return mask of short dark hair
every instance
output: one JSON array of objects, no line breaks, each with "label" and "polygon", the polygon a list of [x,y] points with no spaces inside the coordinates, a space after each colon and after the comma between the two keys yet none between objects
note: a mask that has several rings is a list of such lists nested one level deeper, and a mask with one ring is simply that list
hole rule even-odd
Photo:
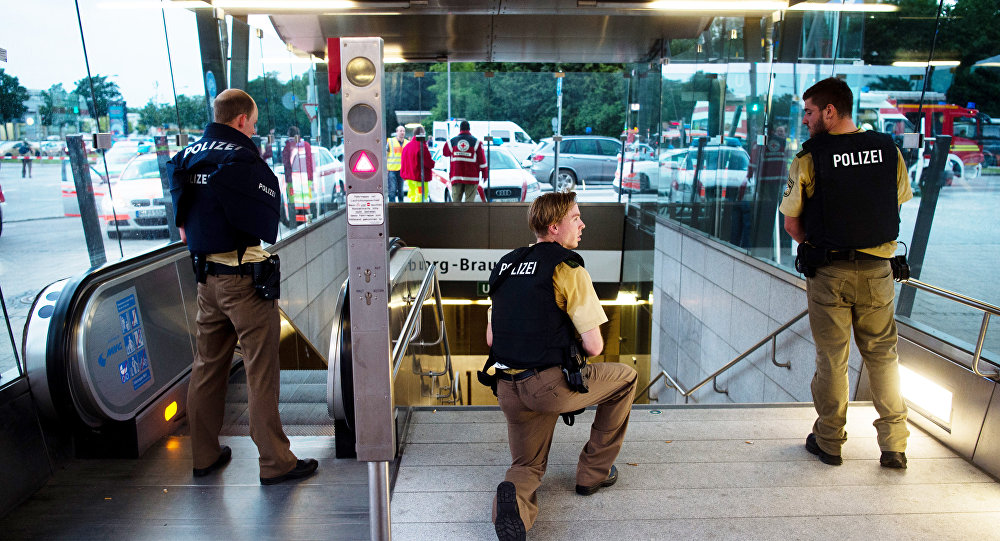
[{"label": "short dark hair", "polygon": [[538,197],[530,206],[528,212],[528,218],[529,226],[539,239],[548,234],[548,227],[560,222],[570,210],[576,201],[576,192],[559,192],[547,193]]},{"label": "short dark hair", "polygon": [[832,104],[837,111],[839,117],[844,117],[852,114],[853,104],[853,93],[848,85],[842,80],[838,78],[832,77],[817,82],[803,93],[803,100],[810,100],[821,110]]},{"label": "short dark hair", "polygon": [[228,124],[243,114],[251,116],[256,109],[256,104],[250,95],[243,90],[230,88],[224,91],[217,96],[213,103],[213,111],[215,122],[223,124]]},{"label": "short dark hair", "polygon": [[464,120],[460,122],[460,131],[468,131],[471,129],[470,125],[471,124],[467,121]]},{"label": "short dark hair", "polygon": [[287,135],[290,137],[298,136],[300,132],[296,126],[290,126],[288,130]]},{"label": "short dark hair", "polygon": [[414,128],[413,133],[414,136],[423,135],[425,135],[425,128],[421,125],[419,125]]}]

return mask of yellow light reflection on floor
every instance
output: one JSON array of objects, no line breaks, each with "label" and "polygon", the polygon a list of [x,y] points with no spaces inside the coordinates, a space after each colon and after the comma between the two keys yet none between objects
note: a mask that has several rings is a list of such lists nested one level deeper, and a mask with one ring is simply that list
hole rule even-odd
[{"label": "yellow light reflection on floor", "polygon": [[949,424],[951,420],[953,393],[927,378],[900,364],[899,368],[901,392],[905,398],[927,413]]}]

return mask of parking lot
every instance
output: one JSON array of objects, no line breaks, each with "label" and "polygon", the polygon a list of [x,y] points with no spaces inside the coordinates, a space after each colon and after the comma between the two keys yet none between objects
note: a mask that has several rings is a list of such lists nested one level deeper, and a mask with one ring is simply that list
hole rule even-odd
[{"label": "parking lot", "polygon": [[[90,263],[80,218],[65,217],[60,190],[61,171],[58,163],[36,162],[31,179],[22,179],[20,163],[5,161],[0,166],[0,182],[7,201],[3,208],[4,227],[0,242],[0,285],[18,341],[25,316],[38,291],[53,282],[82,272]],[[1000,205],[1000,174],[989,174],[942,189],[937,207],[921,280],[995,304],[1000,304],[993,266],[1000,258],[1000,238],[997,234],[996,210]],[[954,334],[967,341],[974,341],[978,323],[970,330],[969,320],[979,316],[954,304],[921,293],[916,296],[914,318],[935,322],[937,329]],[[101,236],[107,259],[113,261],[143,253],[166,243],[166,239],[125,238],[120,241]],[[586,202],[617,202],[620,196],[607,184],[578,186],[578,200]],[[900,239],[909,243],[919,204],[918,198],[903,206]],[[656,193],[627,194],[621,196],[623,202],[654,202]],[[994,324],[988,336],[988,349],[1000,350],[1000,325]],[[542,184],[543,193],[552,190],[551,186]],[[588,227],[601,227],[598,223],[589,222]]]}]

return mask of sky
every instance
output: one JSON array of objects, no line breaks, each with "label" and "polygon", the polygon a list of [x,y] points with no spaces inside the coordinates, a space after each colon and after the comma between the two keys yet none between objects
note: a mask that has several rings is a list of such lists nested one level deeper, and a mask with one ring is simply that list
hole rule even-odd
[{"label": "sky", "polygon": [[[132,3],[152,7],[124,9],[122,3],[105,0],[79,0],[85,45],[92,75],[108,75],[117,84],[129,107],[140,107],[152,99],[158,103],[173,103],[167,50],[168,37],[177,94],[204,95],[199,47],[194,13],[183,9],[166,9],[166,39],[162,11],[150,1]],[[44,90],[58,82],[69,92],[87,72],[74,0],[0,0],[0,48],[7,49],[7,63],[0,61],[0,69],[18,78],[21,85],[33,90]],[[250,26],[264,29],[263,41],[257,39],[251,29],[249,79],[262,75],[261,51],[265,59],[283,60],[291,57],[266,17],[256,16],[249,19]],[[267,71],[277,71],[281,80],[308,70],[308,64],[270,63],[266,64]]]}]

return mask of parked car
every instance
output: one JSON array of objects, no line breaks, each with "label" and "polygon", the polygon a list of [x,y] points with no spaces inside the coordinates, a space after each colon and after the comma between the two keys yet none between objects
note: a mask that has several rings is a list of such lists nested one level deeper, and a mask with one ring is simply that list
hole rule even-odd
[{"label": "parked car", "polygon": [[556,191],[564,191],[573,190],[580,183],[606,184],[613,182],[615,172],[617,165],[617,157],[621,149],[621,142],[611,137],[593,136],[564,136],[560,147],[558,175],[553,174],[555,145],[551,138],[542,139],[541,145],[531,156],[531,173],[539,182],[550,183]]},{"label": "parked car", "polygon": [[[672,183],[669,199],[670,203],[708,203],[718,200],[741,201],[752,199],[754,192],[754,182],[747,174],[750,162],[749,155],[742,147],[725,145],[712,144],[705,146],[701,154],[701,162],[697,165],[698,153],[697,147],[689,147],[680,165],[676,180]],[[698,179],[695,183],[695,174],[698,170]]]},{"label": "parked car", "polygon": [[275,170],[283,200],[281,220],[286,226],[298,222],[305,222],[308,214],[320,215],[343,204],[346,198],[343,163],[335,158],[327,148],[311,145],[313,168],[313,179],[310,183],[306,169],[304,151],[300,151],[301,156],[292,156],[293,165],[291,198],[293,209],[287,204],[288,192],[284,170],[279,154]]},{"label": "parked car", "polygon": [[113,176],[107,193],[100,202],[100,214],[103,219],[107,236],[113,239],[119,236],[164,237],[168,234],[168,224],[165,205],[166,199],[163,193],[156,153],[144,153],[133,157],[123,169],[116,180]]},{"label": "parked car", "polygon": [[[489,171],[489,183],[481,182],[478,189],[480,201],[501,202],[517,202],[532,201],[541,194],[540,185],[532,175],[521,166],[517,158],[508,150],[502,147],[491,147],[488,157]],[[432,180],[428,184],[428,199],[433,202],[451,201],[449,170],[450,163],[449,158],[442,156],[440,148],[432,156],[435,161]]]},{"label": "parked car", "polygon": [[[61,196],[64,212],[64,216],[72,217],[76,217],[80,216],[79,202],[78,202],[76,186],[68,162],[63,162],[63,177],[60,183]],[[95,204],[100,210],[101,200],[107,195],[108,185],[108,180],[103,171],[98,169],[94,164],[89,164],[90,169],[91,185],[93,189]]]},{"label": "parked car", "polygon": [[112,147],[103,153],[103,161],[99,156],[97,162],[97,167],[100,171],[106,169],[106,176],[114,181],[123,171],[132,159],[138,155],[150,152],[154,150],[154,145],[151,141],[131,140],[121,140],[115,142]]},{"label": "parked car", "polygon": [[[0,143],[0,156],[10,158],[16,158],[20,157],[19,149],[23,142],[23,140],[13,140]],[[31,150],[30,153],[33,157],[41,156],[41,147],[39,142],[33,142],[29,141],[28,143]]]},{"label": "parked car", "polygon": [[647,192],[655,192],[668,195],[677,179],[679,168],[687,153],[688,149],[673,149],[663,151],[657,161],[639,160],[626,161],[624,166],[625,178],[624,188],[622,185],[621,178],[622,169],[620,165],[615,172],[614,180],[612,185],[615,193],[630,192],[636,193]]}]

